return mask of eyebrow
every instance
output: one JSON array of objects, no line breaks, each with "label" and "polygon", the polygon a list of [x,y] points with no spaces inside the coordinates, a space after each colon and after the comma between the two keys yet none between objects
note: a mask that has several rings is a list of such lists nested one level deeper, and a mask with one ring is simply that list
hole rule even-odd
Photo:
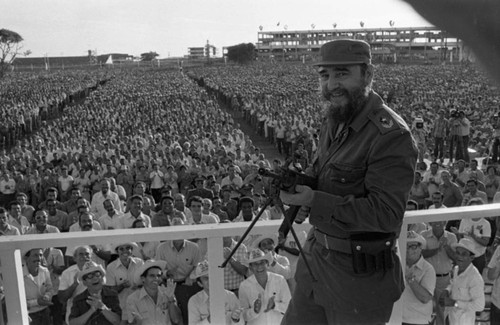
[{"label": "eyebrow", "polygon": [[[345,71],[349,72],[350,71],[349,66],[333,66],[332,68],[334,72],[341,72]],[[318,70],[318,73],[326,73],[327,71],[328,70],[324,67],[320,67]]]}]

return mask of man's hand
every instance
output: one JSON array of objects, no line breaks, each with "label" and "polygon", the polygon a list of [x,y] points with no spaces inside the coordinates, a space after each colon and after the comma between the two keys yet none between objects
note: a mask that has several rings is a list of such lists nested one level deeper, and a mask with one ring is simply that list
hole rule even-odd
[{"label": "man's hand", "polygon": [[230,254],[232,250],[228,247],[224,247],[223,250],[223,255],[224,259],[228,259],[227,258]]},{"label": "man's hand", "polygon": [[274,299],[275,301],[275,296],[273,295],[269,300],[267,306],[267,308],[263,311],[266,312],[267,312],[275,308],[276,305]]},{"label": "man's hand", "polygon": [[231,314],[231,318],[233,321],[234,322],[239,322],[241,316],[242,308],[238,308],[234,310],[233,310]]},{"label": "man's hand", "polygon": [[301,206],[298,211],[296,217],[294,221],[297,223],[301,223],[310,216],[309,215],[311,209],[309,207],[305,206]]},{"label": "man's hand", "polygon": [[314,191],[310,187],[303,185],[297,185],[295,188],[296,193],[292,194],[284,191],[280,191],[280,197],[283,202],[288,205],[301,206],[311,207],[314,195]]},{"label": "man's hand", "polygon": [[260,311],[262,307],[262,299],[261,294],[259,294],[257,299],[255,300],[253,310],[254,308],[254,312],[258,314]]},{"label": "man's hand", "polygon": [[135,312],[132,312],[133,319],[132,323],[136,325],[141,325],[143,320],[143,317],[139,314]]},{"label": "man's hand", "polygon": [[118,291],[120,292],[126,288],[130,287],[131,286],[129,281],[127,280],[124,281],[124,282],[119,285]]},{"label": "man's hand", "polygon": [[86,301],[88,305],[89,305],[96,310],[106,308],[105,304],[102,301],[101,297],[100,296],[96,296],[90,295]]},{"label": "man's hand", "polygon": [[444,236],[442,236],[439,241],[439,248],[441,248],[447,245],[448,243],[448,239]]},{"label": "man's hand", "polygon": [[167,285],[165,289],[164,288],[166,296],[170,299],[173,299],[177,283],[172,279],[167,279]]},{"label": "man's hand", "polygon": [[50,297],[47,295],[43,295],[45,296],[39,296],[37,299],[37,304],[40,306],[51,306],[53,304]]}]

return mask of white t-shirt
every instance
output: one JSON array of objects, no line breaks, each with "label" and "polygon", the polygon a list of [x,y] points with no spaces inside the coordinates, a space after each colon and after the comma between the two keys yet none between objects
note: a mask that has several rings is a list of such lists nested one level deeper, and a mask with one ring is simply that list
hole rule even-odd
[{"label": "white t-shirt", "polygon": [[[75,276],[79,271],[79,267],[75,264],[66,269],[61,275],[59,287],[59,291],[63,291],[68,289],[73,284]],[[80,281],[72,296],[67,300],[67,304],[65,320],[69,325],[69,317],[71,310],[74,297],[83,292],[86,288]]]},{"label": "white t-shirt", "polygon": [[459,231],[460,232],[466,233],[465,237],[471,239],[475,246],[476,250],[479,254],[475,257],[482,256],[485,252],[487,247],[482,245],[477,242],[471,237],[467,234],[473,230],[476,236],[489,237],[491,236],[491,226],[489,222],[484,218],[480,218],[477,222],[471,219],[465,219],[461,220],[460,224]]},{"label": "white t-shirt", "polygon": [[62,176],[59,177],[58,180],[60,182],[61,186],[61,190],[65,192],[69,190],[70,186],[73,181],[74,180],[72,176],[69,175],[65,178]]}]

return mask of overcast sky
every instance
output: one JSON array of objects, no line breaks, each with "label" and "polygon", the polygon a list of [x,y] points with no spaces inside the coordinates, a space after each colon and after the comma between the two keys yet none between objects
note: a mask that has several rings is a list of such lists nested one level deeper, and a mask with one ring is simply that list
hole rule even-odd
[{"label": "overcast sky", "polygon": [[259,26],[263,26],[264,31],[283,30],[285,25],[289,31],[311,29],[311,24],[315,24],[315,29],[333,29],[332,24],[336,22],[338,28],[359,28],[362,20],[366,28],[379,27],[388,27],[390,19],[395,21],[395,27],[417,27],[432,26],[400,0],[301,0],[134,0],[0,0],[0,27],[18,32],[24,39],[24,50],[32,50],[31,56],[62,56],[87,55],[87,49],[96,50],[97,54],[116,53],[126,53],[138,56],[142,52],[155,51],[162,57],[187,55],[187,47],[204,46],[207,40],[219,49],[244,42],[256,43]]}]

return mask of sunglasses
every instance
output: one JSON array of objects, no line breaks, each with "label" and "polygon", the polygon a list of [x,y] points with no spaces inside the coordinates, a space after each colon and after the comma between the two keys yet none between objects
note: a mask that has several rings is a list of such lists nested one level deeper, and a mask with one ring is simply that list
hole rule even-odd
[{"label": "sunglasses", "polygon": [[120,251],[133,250],[133,247],[131,246],[122,246],[117,249]]},{"label": "sunglasses", "polygon": [[413,245],[408,245],[407,248],[411,250],[415,250],[421,247],[420,246],[419,244],[411,244]]},{"label": "sunglasses", "polygon": [[96,271],[91,273],[90,273],[86,275],[84,275],[86,276],[82,278],[85,280],[90,280],[94,278],[100,278],[102,277],[102,273],[100,271]]}]

